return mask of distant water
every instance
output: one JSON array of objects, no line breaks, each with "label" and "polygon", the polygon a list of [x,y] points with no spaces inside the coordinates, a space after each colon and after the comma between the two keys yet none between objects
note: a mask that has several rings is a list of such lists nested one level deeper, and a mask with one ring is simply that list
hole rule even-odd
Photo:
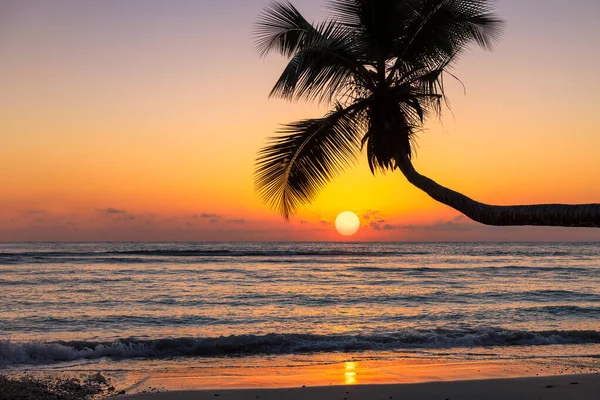
[{"label": "distant water", "polygon": [[587,347],[592,356],[600,358],[600,243],[583,244],[365,243],[137,243],[64,244],[44,243],[40,244],[0,244],[0,367],[28,364],[45,365],[76,360],[94,360],[109,357],[117,361],[132,358],[241,356],[311,353],[427,350],[428,354],[475,353],[488,349],[535,348],[559,343],[565,356],[572,353],[569,346]]}]

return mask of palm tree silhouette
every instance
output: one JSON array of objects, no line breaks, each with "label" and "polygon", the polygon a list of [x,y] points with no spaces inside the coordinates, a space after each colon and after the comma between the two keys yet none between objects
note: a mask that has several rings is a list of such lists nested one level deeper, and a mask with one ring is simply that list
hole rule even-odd
[{"label": "palm tree silhouette", "polygon": [[299,121],[284,125],[279,136],[271,139],[258,155],[255,174],[256,189],[263,200],[276,209],[287,219],[303,204],[310,202],[324,185],[355,161],[362,149],[366,149],[370,171],[399,169],[410,182],[434,199],[455,209],[476,221],[490,225],[528,225],[600,227],[600,204],[569,205],[559,204],[500,206],[483,204],[441,185],[417,172],[411,163],[415,134],[429,115],[439,115],[445,99],[443,75],[472,42],[489,50],[500,35],[504,23],[493,13],[492,0],[329,0],[330,19],[318,24],[311,24],[288,1],[272,3],[264,10],[257,23],[255,34],[257,49],[262,56],[275,52],[288,58],[289,62],[271,92],[271,96],[292,100],[297,99],[315,100],[331,104],[332,108],[324,117]]}]

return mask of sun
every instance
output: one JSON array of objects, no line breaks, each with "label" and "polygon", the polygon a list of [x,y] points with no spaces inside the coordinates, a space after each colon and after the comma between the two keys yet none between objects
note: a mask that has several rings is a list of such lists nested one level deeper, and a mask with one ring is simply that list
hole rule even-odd
[{"label": "sun", "polygon": [[335,222],[335,226],[338,232],[343,235],[348,236],[355,234],[358,230],[360,226],[360,221],[358,217],[355,213],[348,211],[344,211],[337,216]]}]

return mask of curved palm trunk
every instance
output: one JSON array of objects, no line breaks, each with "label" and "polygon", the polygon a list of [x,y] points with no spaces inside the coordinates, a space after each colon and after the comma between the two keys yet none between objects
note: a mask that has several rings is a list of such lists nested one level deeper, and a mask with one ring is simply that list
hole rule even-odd
[{"label": "curved palm trunk", "polygon": [[475,221],[488,225],[504,226],[519,225],[578,227],[600,227],[600,204],[567,205],[561,204],[502,206],[488,205],[473,200],[462,194],[442,186],[417,172],[408,157],[404,156],[400,161],[397,166],[410,183],[427,193],[432,198],[455,209]]}]

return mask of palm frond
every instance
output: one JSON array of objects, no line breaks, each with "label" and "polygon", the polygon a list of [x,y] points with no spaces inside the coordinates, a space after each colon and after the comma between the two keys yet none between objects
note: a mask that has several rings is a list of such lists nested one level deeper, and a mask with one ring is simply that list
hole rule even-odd
[{"label": "palm frond", "polygon": [[413,93],[422,103],[420,104],[426,104],[433,110],[436,115],[440,116],[442,111],[442,100],[448,107],[449,105],[445,92],[443,77],[443,75],[449,63],[446,62],[441,65],[431,70],[424,70],[412,77],[408,82],[414,89]]},{"label": "palm frond", "polygon": [[255,44],[260,55],[265,56],[270,52],[275,51],[287,57],[291,57],[302,45],[308,37],[317,33],[313,25],[307,21],[297,9],[288,1],[274,2],[267,6],[259,17],[254,30],[254,36]]},{"label": "palm frond", "polygon": [[361,17],[363,13],[364,2],[357,0],[331,0],[327,2],[327,8],[330,10],[332,18],[349,27],[363,30],[362,18]]},{"label": "palm frond", "polygon": [[272,207],[278,210],[281,215],[287,219],[303,204],[311,202],[319,190],[328,183],[331,179],[353,163],[360,150],[360,136],[364,119],[363,113],[365,101],[344,108],[338,103],[335,109],[322,118],[303,120],[285,125],[280,132],[282,136],[272,138],[269,143],[258,154],[255,173],[255,186],[261,198]]},{"label": "palm frond", "polygon": [[417,7],[412,21],[406,28],[404,39],[398,42],[395,52],[399,62],[408,62],[427,63],[430,67],[453,59],[464,51],[470,43],[476,43],[485,49],[491,49],[501,34],[503,23],[492,11],[493,0],[414,0]]},{"label": "palm frond", "polygon": [[364,44],[366,59],[376,66],[381,64],[385,60],[389,58],[396,42],[405,35],[405,28],[412,14],[414,0],[330,0],[327,4],[333,18],[341,24],[349,28],[354,34],[356,38]]},{"label": "palm frond", "polygon": [[276,97],[280,97],[288,100],[304,98],[311,100],[317,98],[322,101],[331,101],[342,88],[346,87],[350,84],[356,87],[369,85],[371,78],[368,72],[359,61],[360,53],[359,47],[346,32],[344,28],[333,22],[322,22],[314,28],[317,33],[308,38],[291,59],[273,88],[270,95]]}]

